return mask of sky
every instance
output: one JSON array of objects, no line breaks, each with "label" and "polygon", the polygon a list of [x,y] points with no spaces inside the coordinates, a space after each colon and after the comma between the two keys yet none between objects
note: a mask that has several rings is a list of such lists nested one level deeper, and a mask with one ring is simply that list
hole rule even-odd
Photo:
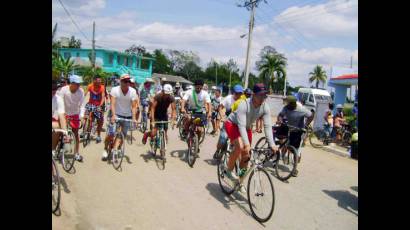
[{"label": "sky", "polygon": [[[96,45],[102,48],[122,51],[134,44],[144,46],[149,51],[156,49],[162,49],[166,51],[172,49],[192,51],[199,55],[201,59],[200,66],[205,67],[212,59],[221,62],[226,62],[231,58],[238,63],[240,70],[244,69],[246,57],[247,37],[241,38],[240,36],[248,33],[248,28],[250,13],[247,9],[236,6],[241,0],[82,0],[52,0],[52,27],[58,22],[57,38],[74,36],[82,40],[83,48],[91,47],[93,20],[96,24]],[[288,60],[287,75],[289,83],[293,86],[311,86],[308,80],[309,74],[316,65],[322,65],[327,72],[332,66],[349,67],[353,56],[353,69],[358,70],[358,0],[267,0],[267,3],[261,2],[255,12],[255,26],[252,34],[251,55],[251,72],[258,73],[255,67],[255,63],[259,58],[260,49],[268,45],[274,47],[278,52],[283,53]],[[61,1],[71,16],[71,19],[61,5]]]}]

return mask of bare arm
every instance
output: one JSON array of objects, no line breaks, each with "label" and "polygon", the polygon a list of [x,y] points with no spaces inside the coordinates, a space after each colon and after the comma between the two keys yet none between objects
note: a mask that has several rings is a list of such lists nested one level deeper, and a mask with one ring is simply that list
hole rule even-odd
[{"label": "bare arm", "polygon": [[176,102],[174,101],[171,105],[172,112],[171,113],[171,119],[174,120],[176,119]]},{"label": "bare arm", "polygon": [[136,120],[136,110],[138,102],[138,98],[132,101],[132,118],[135,122]]},{"label": "bare arm", "polygon": [[154,97],[151,107],[150,117],[151,121],[154,121],[155,115],[155,110],[158,103],[157,104],[157,99],[156,101]]}]

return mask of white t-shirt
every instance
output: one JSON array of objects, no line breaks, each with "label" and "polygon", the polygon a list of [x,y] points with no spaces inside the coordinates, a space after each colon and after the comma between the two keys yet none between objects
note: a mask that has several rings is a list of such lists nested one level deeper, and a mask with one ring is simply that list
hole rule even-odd
[{"label": "white t-shirt", "polygon": [[65,112],[64,106],[64,102],[62,98],[56,94],[52,98],[52,118],[57,119],[59,114],[64,114]]},{"label": "white t-shirt", "polygon": [[65,113],[70,116],[80,114],[80,108],[82,105],[84,98],[84,92],[82,88],[79,88],[75,93],[71,93],[70,88],[69,90],[69,85],[65,85],[67,86],[62,87],[58,94],[63,99],[64,103]]},{"label": "white t-shirt", "polygon": [[231,109],[231,107],[235,101],[233,95],[229,95],[223,99],[221,103],[224,107],[226,111],[230,111]]},{"label": "white t-shirt", "polygon": [[[202,90],[201,91],[199,94],[197,94],[198,105],[202,108],[206,107],[205,106],[205,102],[208,103],[210,103],[211,102],[209,94],[206,91]],[[194,89],[191,90],[186,92],[183,98],[183,100],[188,101],[188,107],[189,109],[193,109],[196,108],[196,105],[193,98],[193,90],[196,90]]]},{"label": "white t-shirt", "polygon": [[116,115],[127,117],[131,117],[132,115],[132,101],[137,100],[138,98],[136,91],[136,90],[131,87],[129,87],[129,89],[126,95],[124,95],[122,91],[120,86],[115,86],[117,87],[112,88],[110,94],[110,95],[116,99],[116,105],[115,109],[116,111]]}]

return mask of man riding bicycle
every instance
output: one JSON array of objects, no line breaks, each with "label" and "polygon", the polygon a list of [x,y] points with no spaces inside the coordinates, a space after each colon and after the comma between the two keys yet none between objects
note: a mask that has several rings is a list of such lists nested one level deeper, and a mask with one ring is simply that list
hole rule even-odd
[{"label": "man riding bicycle", "polygon": [[84,97],[84,92],[80,85],[83,82],[81,77],[76,75],[71,75],[69,78],[70,84],[63,87],[61,89],[59,92],[59,96],[63,98],[66,117],[67,121],[68,120],[76,139],[75,152],[75,160],[82,162],[83,160],[82,156],[79,153],[79,136],[78,132],[80,124],[80,113],[81,107],[83,103]]},{"label": "man riding bicycle", "polygon": [[[66,120],[64,114],[65,114],[64,103],[63,99],[58,95],[56,93],[58,89],[58,85],[56,81],[52,81],[52,128],[55,129],[61,129],[66,130],[67,125],[66,124]],[[54,150],[56,147],[58,143],[61,133],[53,133],[52,136],[52,149]]]},{"label": "man riding bicycle", "polygon": [[[278,115],[277,119],[277,123],[280,124],[285,120],[287,120],[287,124],[302,129],[306,128],[311,123],[314,118],[314,114],[300,104],[297,103],[296,97],[292,96],[288,96],[286,99],[287,105],[283,107],[282,111]],[[291,145],[297,149],[297,161],[300,162],[300,144],[301,146],[303,131],[290,131],[289,141],[290,145]],[[292,175],[296,177],[298,175],[298,171],[296,169]]]},{"label": "man riding bicycle", "polygon": [[[176,109],[175,98],[171,95],[173,91],[171,84],[165,84],[161,93],[158,94],[154,97],[151,109],[150,118],[151,122],[168,121],[168,114],[167,112],[170,105],[172,109],[171,118],[174,123],[176,116]],[[157,130],[159,126],[163,126],[165,131],[165,138],[168,143],[168,137],[167,132],[168,128],[168,124],[155,124],[150,133],[150,138],[151,142],[154,141],[155,135],[156,137]],[[146,132],[143,137],[142,144],[146,144],[147,139],[148,135],[148,132]]]},{"label": "man riding bicycle", "polygon": [[219,88],[215,88],[217,89],[214,89],[214,95],[211,96],[212,114],[212,121],[211,119],[213,130],[210,134],[212,135],[216,135],[219,132],[220,124],[219,106],[221,102],[222,98],[221,94],[221,90]]},{"label": "man riding bicycle", "polygon": [[139,96],[140,94],[140,106],[142,107],[142,111],[146,113],[144,114],[147,114],[149,110],[146,109],[149,107],[151,99],[153,98],[153,95],[151,87],[153,83],[154,82],[150,79],[147,79],[144,83],[143,87],[140,91]]},{"label": "man riding bicycle", "polygon": [[[92,111],[94,116],[97,118],[97,133],[96,142],[99,143],[101,142],[101,135],[100,137],[102,126],[103,126],[104,116],[104,111],[102,107],[102,106],[105,102],[106,95],[105,94],[105,89],[104,85],[101,84],[101,77],[99,76],[95,76],[94,79],[93,83],[89,84],[87,88],[86,98],[89,93],[89,100],[87,104],[85,106],[86,111],[86,115],[89,115]],[[93,121],[89,120],[90,124]],[[87,118],[90,119],[90,117]]]},{"label": "man riding bicycle", "polygon": [[[111,126],[115,124],[117,118],[126,119],[132,119],[133,123],[137,123],[136,118],[136,109],[138,102],[138,97],[135,89],[130,86],[130,76],[127,74],[123,74],[120,79],[120,86],[113,87],[110,94],[111,96],[111,115],[112,115],[110,120]],[[105,143],[102,160],[105,161],[108,156],[107,149],[109,141],[113,137],[115,130],[114,128],[109,128],[104,143]],[[128,129],[130,128],[130,122],[126,121],[118,121],[117,125],[118,124],[121,128],[121,132],[123,133],[124,137],[127,136]],[[118,147],[122,145],[124,140],[117,138],[113,146],[113,151],[117,151]]]},{"label": "man riding bicycle", "polygon": [[251,98],[244,100],[240,102],[237,109],[229,115],[228,119],[224,124],[228,136],[231,142],[234,145],[232,153],[229,158],[228,163],[224,166],[227,168],[226,173],[227,177],[234,181],[240,179],[231,171],[234,169],[235,163],[240,154],[241,156],[239,177],[240,177],[246,174],[247,167],[250,156],[249,154],[251,149],[252,135],[252,125],[257,119],[262,117],[264,121],[264,128],[269,147],[275,152],[271,121],[270,109],[268,105],[265,101],[268,92],[263,83],[258,83],[254,85],[253,94]]},{"label": "man riding bicycle", "polygon": [[[186,136],[193,119],[198,118],[198,116],[201,120],[201,124],[205,125],[207,120],[209,120],[211,116],[211,112],[210,103],[211,101],[208,93],[202,90],[204,84],[203,80],[199,79],[195,81],[193,90],[187,92],[184,96],[181,102],[181,113],[186,113],[185,104],[188,103],[188,107],[192,112],[192,119],[187,119],[187,122],[184,123],[184,132],[183,136]],[[199,129],[198,135],[201,136],[201,133],[205,130]]]}]

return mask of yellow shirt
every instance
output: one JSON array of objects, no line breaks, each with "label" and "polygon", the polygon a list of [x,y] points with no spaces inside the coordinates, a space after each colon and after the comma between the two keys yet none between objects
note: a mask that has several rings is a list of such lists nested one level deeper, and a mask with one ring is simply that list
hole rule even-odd
[{"label": "yellow shirt", "polygon": [[241,97],[232,104],[231,109],[232,112],[236,111],[236,110],[241,102],[244,100],[245,100],[248,98],[244,95],[241,96]]}]

